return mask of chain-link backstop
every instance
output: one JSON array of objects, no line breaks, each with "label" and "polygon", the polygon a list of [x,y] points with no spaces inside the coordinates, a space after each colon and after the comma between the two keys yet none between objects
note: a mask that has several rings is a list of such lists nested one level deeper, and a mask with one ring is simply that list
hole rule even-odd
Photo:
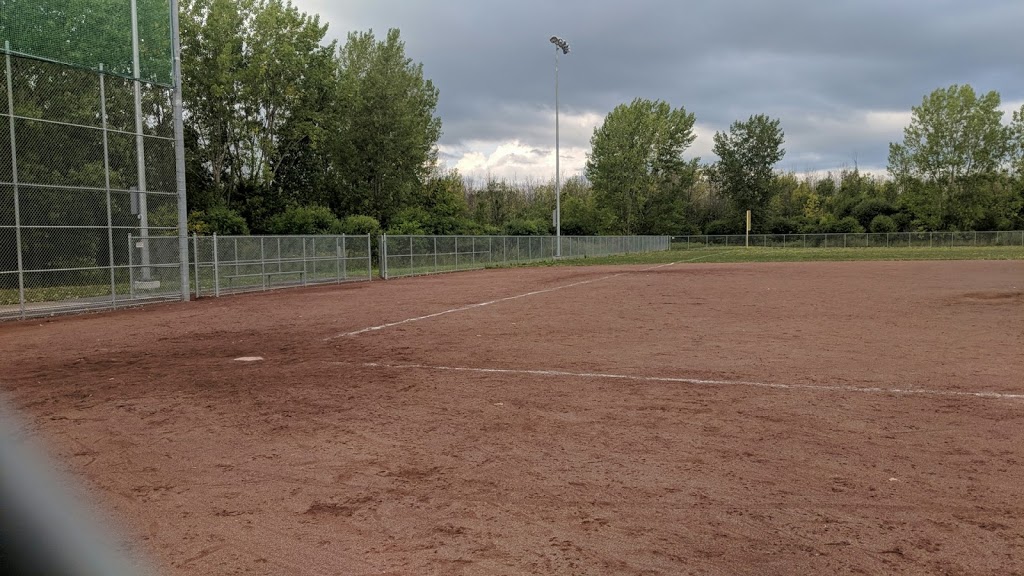
[{"label": "chain-link backstop", "polygon": [[181,249],[184,192],[176,149],[181,123],[176,127],[173,23],[170,0],[0,0],[0,171],[0,319],[121,305],[156,299],[178,299],[187,293],[187,256]]}]

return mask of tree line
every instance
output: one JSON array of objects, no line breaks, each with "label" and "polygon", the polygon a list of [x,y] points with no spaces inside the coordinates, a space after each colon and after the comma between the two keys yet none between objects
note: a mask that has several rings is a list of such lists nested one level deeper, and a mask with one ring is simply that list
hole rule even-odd
[{"label": "tree line", "polygon": [[[441,93],[407,54],[398,29],[379,38],[371,31],[349,33],[343,42],[326,41],[327,26],[285,0],[183,0],[180,4],[189,228],[196,233],[298,233],[551,234],[555,194],[553,182],[474,181],[439,166],[436,147],[443,129],[436,109]],[[865,174],[855,166],[824,175],[799,175],[776,170],[786,151],[782,121],[757,113],[713,135],[714,162],[685,158],[696,139],[694,114],[663,101],[639,98],[613,108],[594,132],[584,173],[563,183],[562,228],[565,234],[673,234],[743,232],[745,210],[753,211],[755,231],[772,233],[1024,229],[1024,107],[1005,116],[998,92],[978,93],[965,84],[935,90],[914,107],[902,141],[891,144],[887,175]],[[82,131],[57,134],[47,123],[21,125],[21,139],[19,169],[26,180],[100,187],[106,185],[94,135]],[[39,61],[17,59],[15,101],[21,115],[36,117],[59,107],[70,121],[91,126],[99,120],[92,90],[68,90],[62,85],[95,85],[86,72]],[[102,205],[84,194],[61,204],[43,189],[31,199],[63,210],[26,210],[69,224],[87,217],[103,221]],[[112,133],[110,185],[124,189],[134,185],[134,138]],[[107,83],[108,121],[115,129],[133,130],[130,84],[110,76]],[[155,134],[170,133],[170,117],[161,88],[145,83],[142,94],[145,120]],[[76,10],[113,10],[115,1],[76,3],[64,13],[36,19],[22,32],[30,38],[52,38],[52,25]],[[117,35],[92,35],[84,59],[116,53]],[[134,223],[128,195],[115,195],[112,215],[118,224]],[[46,262],[61,244],[35,238],[31,258]],[[170,203],[150,216],[150,225],[174,226],[175,214]],[[155,169],[150,189],[173,190],[173,175]],[[152,166],[166,164],[167,150],[154,145],[145,150]],[[0,219],[13,220],[13,205],[0,202]],[[94,249],[104,259],[105,243],[99,236]]]},{"label": "tree line", "polygon": [[[469,181],[438,166],[437,145],[442,128],[436,109],[440,95],[419,64],[407,57],[398,29],[379,39],[371,32],[351,32],[344,43],[325,42],[327,26],[283,0],[186,0],[181,6],[190,228],[201,233],[315,233],[550,234],[555,197],[553,182]],[[891,144],[887,176],[864,174],[855,166],[825,175],[782,173],[775,168],[787,152],[781,120],[755,114],[714,135],[715,162],[683,159],[695,139],[695,115],[666,102],[638,99],[613,109],[594,132],[584,176],[569,179],[563,186],[562,223],[564,234],[669,234],[742,232],[745,210],[753,211],[755,231],[773,233],[1001,229],[1024,228],[1024,107],[1004,122],[999,93],[977,94],[970,86],[953,86],[936,90],[915,107],[902,142]]]}]

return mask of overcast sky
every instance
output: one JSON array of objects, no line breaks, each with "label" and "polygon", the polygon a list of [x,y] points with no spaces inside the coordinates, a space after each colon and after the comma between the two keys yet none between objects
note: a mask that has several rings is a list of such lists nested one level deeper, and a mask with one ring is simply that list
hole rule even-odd
[{"label": "overcast sky", "polygon": [[1024,0],[635,0],[627,1],[585,0],[493,2],[489,0],[294,0],[301,10],[320,14],[332,37],[343,41],[348,31],[372,29],[381,38],[388,28],[399,28],[409,57],[424,64],[425,73],[441,91],[438,109],[444,132],[440,142],[441,159],[467,176],[546,180],[554,176],[554,48],[547,40],[555,34],[570,42],[572,53],[559,59],[562,173],[569,176],[582,172],[593,130],[615,106],[638,97],[661,99],[696,114],[698,139],[687,155],[713,161],[712,134],[760,112],[781,119],[787,153],[779,168],[803,173],[854,166],[884,172],[890,141],[900,141],[912,107],[935,88],[968,83],[979,91],[997,90],[1002,96],[1007,117],[1024,102]]}]

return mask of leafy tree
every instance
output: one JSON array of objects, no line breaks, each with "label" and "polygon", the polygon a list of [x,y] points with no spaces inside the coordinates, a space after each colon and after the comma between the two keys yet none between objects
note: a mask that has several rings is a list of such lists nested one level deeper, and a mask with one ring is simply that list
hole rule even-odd
[{"label": "leafy tree", "polygon": [[715,132],[713,151],[720,158],[717,172],[721,182],[723,192],[731,201],[735,211],[752,210],[756,222],[762,222],[773,191],[774,167],[784,156],[784,135],[778,119],[772,119],[764,115],[753,115],[748,120],[734,122],[727,133]]},{"label": "leafy tree", "polygon": [[[282,168],[297,163],[297,158],[333,131],[324,110],[324,94],[333,94],[337,82],[333,43],[323,44],[327,29],[316,16],[306,15],[284,0],[184,0],[181,5],[183,95],[191,137],[189,155],[208,171],[213,200],[233,205],[239,198],[263,194],[280,185]],[[288,200],[285,196],[270,201],[270,211],[283,210]],[[268,204],[265,199],[255,204]]]},{"label": "leafy tree", "polygon": [[997,92],[991,91],[979,97],[970,85],[953,85],[946,89],[937,89],[924,99],[921,105],[913,107],[911,124],[904,129],[904,142],[890,144],[889,171],[897,178],[916,178],[926,182],[935,182],[955,186],[976,175],[991,175],[1002,167],[1010,150],[1010,132],[1001,124],[1000,97]]},{"label": "leafy tree", "polygon": [[954,228],[969,229],[982,217],[985,209],[985,189],[1007,164],[1013,153],[1012,130],[1001,123],[1000,95],[995,90],[979,96],[970,85],[953,85],[945,89],[938,89],[925,97],[921,105],[912,108],[912,122],[905,128],[903,143],[890,143],[889,170],[902,189],[904,205],[913,213],[921,226],[930,229]]},{"label": "leafy tree", "polygon": [[391,29],[383,41],[378,41],[372,32],[350,34],[339,56],[339,81],[336,99],[337,129],[331,140],[331,162],[338,183],[332,193],[331,205],[339,212],[368,214],[376,218],[387,228],[400,209],[416,203],[417,196],[435,166],[437,155],[436,145],[441,133],[441,121],[435,114],[439,93],[430,80],[424,78],[422,64],[415,64],[405,54],[405,48],[397,29]]},{"label": "leafy tree", "polygon": [[684,161],[683,154],[696,138],[693,128],[696,117],[681,107],[674,109],[666,102],[636,98],[632,103],[617,106],[595,131],[591,140],[592,150],[586,165],[586,174],[593,186],[598,205],[611,211],[621,233],[640,234],[658,231],[671,232],[672,227],[678,227],[684,218],[684,193],[696,180],[697,160]]}]

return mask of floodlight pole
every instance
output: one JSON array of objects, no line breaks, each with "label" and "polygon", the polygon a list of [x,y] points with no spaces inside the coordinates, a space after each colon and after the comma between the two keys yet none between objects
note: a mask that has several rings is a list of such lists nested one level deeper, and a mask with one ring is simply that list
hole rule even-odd
[{"label": "floodlight pole", "polygon": [[[179,6],[178,0],[170,0],[171,16],[172,50],[173,97],[172,102],[175,146],[176,186],[178,205],[178,225],[180,274],[181,290],[181,299],[188,302],[190,297],[189,282],[187,218],[187,206],[185,154],[183,134],[183,108],[180,37]],[[198,298],[198,275],[196,279],[197,285],[196,294]]]},{"label": "floodlight pole", "polygon": [[559,135],[559,88],[558,75],[559,51],[565,54],[569,54],[569,44],[556,36],[550,37],[550,42],[555,45],[555,91],[556,133],[556,180],[555,184],[556,200],[555,222],[556,232],[556,257],[561,257],[560,203],[560,158]]},{"label": "floodlight pole", "polygon": [[142,115],[140,55],[137,0],[131,0],[130,4],[131,12],[132,51],[133,61],[133,78],[135,113],[136,149],[140,238],[142,261],[142,273],[143,281],[151,281],[149,243],[148,206],[143,127]]}]

